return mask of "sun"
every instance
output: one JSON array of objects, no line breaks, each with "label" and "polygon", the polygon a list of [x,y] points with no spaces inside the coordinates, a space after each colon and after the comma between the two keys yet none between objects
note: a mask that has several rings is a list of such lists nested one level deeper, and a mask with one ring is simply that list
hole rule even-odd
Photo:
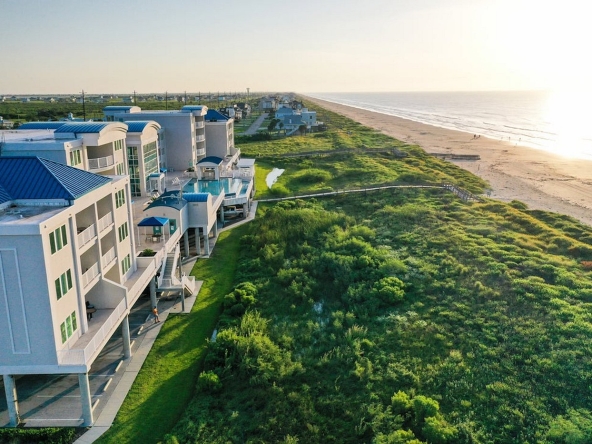
[{"label": "sun", "polygon": [[534,89],[543,88],[556,91],[571,90],[591,90],[590,83],[592,76],[592,61],[587,55],[588,51],[587,47],[592,40],[592,27],[589,22],[588,7],[586,3],[567,0],[560,2],[541,2],[537,0],[524,0],[512,1],[502,0],[492,12],[491,19],[496,22],[495,44],[498,58],[508,72],[531,83]]}]

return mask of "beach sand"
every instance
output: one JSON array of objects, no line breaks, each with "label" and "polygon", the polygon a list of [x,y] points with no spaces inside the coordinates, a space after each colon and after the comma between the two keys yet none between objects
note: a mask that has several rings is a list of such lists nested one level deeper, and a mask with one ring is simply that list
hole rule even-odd
[{"label": "beach sand", "polygon": [[473,161],[452,161],[457,165],[481,177],[491,184],[491,197],[504,201],[518,200],[528,205],[530,209],[544,210],[569,215],[587,224],[592,226],[592,161],[562,157],[544,151],[516,145],[516,141],[501,141],[481,137],[473,140],[473,134],[428,125],[397,117],[364,110],[307,97],[308,101],[316,103],[320,106],[350,118],[364,125],[381,131],[386,134],[406,143],[420,145],[425,151],[434,153],[479,154],[480,160]]}]

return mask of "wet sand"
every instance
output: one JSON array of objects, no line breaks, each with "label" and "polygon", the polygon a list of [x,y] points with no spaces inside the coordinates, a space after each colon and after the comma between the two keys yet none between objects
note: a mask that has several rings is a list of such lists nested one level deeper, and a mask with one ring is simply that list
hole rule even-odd
[{"label": "wet sand", "polygon": [[397,117],[364,110],[307,97],[307,100],[359,122],[404,142],[421,146],[426,152],[480,155],[480,160],[472,161],[452,161],[457,165],[481,177],[491,184],[491,197],[505,201],[518,200],[528,205],[530,209],[545,210],[569,215],[587,224],[592,226],[592,161],[559,156],[544,151],[516,145],[516,141],[501,141],[481,137],[474,139],[472,134],[432,126]]}]

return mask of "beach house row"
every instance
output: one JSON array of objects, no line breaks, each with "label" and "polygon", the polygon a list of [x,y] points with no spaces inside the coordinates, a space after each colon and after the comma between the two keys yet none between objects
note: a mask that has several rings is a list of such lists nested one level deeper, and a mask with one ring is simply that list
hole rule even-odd
[{"label": "beach house row", "polygon": [[[19,425],[20,418],[15,377],[27,374],[77,374],[81,396],[81,425],[91,425],[94,421],[88,374],[92,364],[115,332],[121,329],[123,340],[123,355],[128,358],[131,353],[128,315],[144,291],[148,290],[152,305],[156,305],[158,293],[176,290],[182,297],[196,291],[194,278],[178,274],[178,264],[182,257],[209,254],[212,242],[228,217],[243,216],[249,211],[254,191],[254,160],[240,158],[240,151],[235,149],[230,119],[211,118],[212,142],[206,149],[223,155],[198,156],[197,129],[205,134],[206,109],[176,112],[194,118],[177,117],[178,127],[166,119],[99,122],[30,122],[13,131],[5,132],[0,154],[0,308],[6,315],[0,317],[0,363],[11,425]],[[176,170],[161,168],[160,152],[167,156],[165,166],[178,155],[190,157],[193,167]],[[191,130],[191,138],[175,137],[180,128]],[[168,138],[174,140],[161,152],[159,143]],[[194,113],[203,119],[204,125],[199,129]],[[146,248],[155,252],[150,257],[142,254]],[[142,113],[121,113],[127,117]]]}]

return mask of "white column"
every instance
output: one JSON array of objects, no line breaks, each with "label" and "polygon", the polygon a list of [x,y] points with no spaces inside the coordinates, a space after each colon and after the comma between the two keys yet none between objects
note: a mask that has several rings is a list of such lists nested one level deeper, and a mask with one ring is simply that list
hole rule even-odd
[{"label": "white column", "polygon": [[83,418],[83,426],[90,426],[94,423],[93,415],[89,381],[87,373],[80,373],[78,376],[79,381],[79,385],[81,397],[82,412]]},{"label": "white column", "polygon": [[216,220],[213,227],[213,231],[214,237],[217,237],[218,233],[217,222]]},{"label": "white column", "polygon": [[153,277],[150,282],[150,291],[151,305],[151,309],[156,306],[157,306],[156,291],[156,287],[155,278]]},{"label": "white column", "polygon": [[195,240],[197,253],[197,257],[201,255],[201,243],[199,231],[199,228],[195,228]]},{"label": "white column", "polygon": [[184,251],[186,256],[189,257],[189,235],[187,230],[186,230],[183,235]]},{"label": "white column", "polygon": [[20,417],[18,405],[18,399],[16,387],[13,375],[3,375],[3,379],[5,391],[9,417],[9,422],[10,426],[16,427],[20,422]]},{"label": "white column", "polygon": [[121,325],[122,331],[123,348],[124,358],[127,359],[131,357],[130,331],[129,326],[129,315],[126,315],[123,320]]},{"label": "white column", "polygon": [[243,218],[246,218],[248,214],[249,211],[249,207],[247,203],[243,204]]}]

